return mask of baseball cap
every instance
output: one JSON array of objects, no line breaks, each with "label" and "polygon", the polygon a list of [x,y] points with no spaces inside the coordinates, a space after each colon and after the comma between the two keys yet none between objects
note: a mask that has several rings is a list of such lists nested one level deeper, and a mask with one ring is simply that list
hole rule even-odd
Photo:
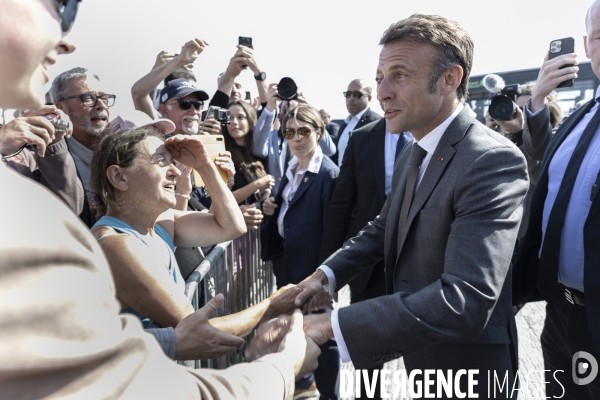
[{"label": "baseball cap", "polygon": [[204,101],[209,99],[209,95],[204,91],[197,89],[196,88],[193,83],[188,81],[184,78],[180,78],[171,81],[166,84],[163,88],[160,93],[160,103],[164,103],[171,99],[176,99],[184,97],[190,94],[196,94],[199,101]]},{"label": "baseball cap", "polygon": [[127,113],[126,119],[120,116],[118,116],[109,122],[109,128],[115,132],[118,132],[131,129],[153,126],[160,132],[166,135],[174,132],[176,128],[174,123],[170,120],[161,118],[159,119],[153,120],[146,114],[140,111],[137,110]]}]

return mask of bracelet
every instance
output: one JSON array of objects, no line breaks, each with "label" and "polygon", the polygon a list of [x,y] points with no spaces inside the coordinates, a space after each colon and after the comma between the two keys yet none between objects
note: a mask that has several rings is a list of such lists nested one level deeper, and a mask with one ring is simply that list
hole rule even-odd
[{"label": "bracelet", "polygon": [[188,194],[185,194],[177,192],[175,192],[175,195],[178,196],[186,198],[188,200],[192,199],[190,198],[192,197]]},{"label": "bracelet", "polygon": [[9,155],[3,156],[2,155],[2,160],[6,163],[9,159],[18,155],[25,149],[26,145],[27,144],[24,144],[15,152]]}]

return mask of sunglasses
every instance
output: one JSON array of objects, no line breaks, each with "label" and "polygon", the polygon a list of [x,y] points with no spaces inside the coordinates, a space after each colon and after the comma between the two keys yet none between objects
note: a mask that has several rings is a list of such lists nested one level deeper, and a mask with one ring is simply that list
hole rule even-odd
[{"label": "sunglasses", "polygon": [[204,105],[205,104],[201,101],[197,100],[177,100],[177,104],[178,103],[181,110],[188,110],[193,106],[196,111],[199,111],[203,109]]},{"label": "sunglasses", "polygon": [[59,15],[61,19],[61,28],[63,32],[69,31],[72,26],[76,16],[78,9],[78,3],[82,0],[55,0],[56,7]]},{"label": "sunglasses", "polygon": [[299,139],[308,138],[312,132],[312,128],[308,127],[299,127],[297,130],[292,128],[288,128],[284,130],[283,135],[285,139],[293,139],[297,132]]},{"label": "sunglasses", "polygon": [[364,96],[368,96],[368,94],[363,93],[359,91],[345,91],[347,92],[343,92],[344,97],[347,98],[354,97],[354,99],[359,99],[363,97]]}]

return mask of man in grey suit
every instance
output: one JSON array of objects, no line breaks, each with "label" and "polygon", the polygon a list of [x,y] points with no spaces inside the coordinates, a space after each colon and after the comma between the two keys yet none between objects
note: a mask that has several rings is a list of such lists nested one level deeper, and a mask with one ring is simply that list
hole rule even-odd
[{"label": "man in grey suit", "polygon": [[[481,398],[487,398],[488,380],[507,378],[511,389],[516,366],[515,325],[511,307],[509,266],[522,214],[522,205],[528,186],[526,162],[520,151],[509,141],[477,122],[474,113],[464,103],[472,60],[473,43],[469,35],[456,23],[441,17],[416,14],[391,26],[384,34],[377,72],[377,96],[385,112],[387,130],[391,132],[411,132],[415,139],[400,155],[395,166],[392,189],[379,216],[323,263],[310,279],[300,284],[304,288],[296,300],[297,306],[317,298],[324,286],[332,292],[340,288],[362,271],[383,259],[385,264],[387,295],[355,304],[327,314],[309,316],[304,324],[310,335],[318,341],[336,337],[343,361],[352,360],[356,368],[373,368],[402,355],[408,372],[434,370],[451,379],[462,370],[479,370],[470,390]],[[466,392],[468,380],[465,374],[451,391],[419,375],[414,379],[439,396],[454,397]],[[512,395],[505,385],[502,397]]]}]

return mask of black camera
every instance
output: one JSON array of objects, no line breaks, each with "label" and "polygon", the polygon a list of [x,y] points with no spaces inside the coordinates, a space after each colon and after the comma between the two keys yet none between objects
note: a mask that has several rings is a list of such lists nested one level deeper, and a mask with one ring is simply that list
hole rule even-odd
[{"label": "black camera", "polygon": [[277,90],[280,98],[287,101],[296,100],[298,96],[297,90],[298,88],[293,79],[287,77],[283,77],[280,81],[277,86]]},{"label": "black camera", "polygon": [[216,120],[223,124],[230,124],[231,122],[231,114],[229,110],[220,108],[221,109],[215,110],[214,117]]},{"label": "black camera", "polygon": [[485,88],[489,91],[496,94],[491,98],[491,102],[488,109],[489,114],[493,119],[502,121],[511,120],[516,117],[518,105],[516,103],[516,99],[522,92],[519,84],[505,85],[504,81],[500,76],[493,74],[489,74],[484,77],[483,82]]},{"label": "black camera", "polygon": [[203,119],[204,120],[212,118],[218,121],[222,124],[230,124],[231,120],[231,113],[229,110],[221,108],[214,106],[210,106]]},{"label": "black camera", "polygon": [[521,93],[520,84],[513,84],[511,85],[506,85],[499,94],[492,97],[489,109],[489,113],[492,118],[496,120],[511,120],[516,117],[518,105],[516,103],[516,99]]}]

